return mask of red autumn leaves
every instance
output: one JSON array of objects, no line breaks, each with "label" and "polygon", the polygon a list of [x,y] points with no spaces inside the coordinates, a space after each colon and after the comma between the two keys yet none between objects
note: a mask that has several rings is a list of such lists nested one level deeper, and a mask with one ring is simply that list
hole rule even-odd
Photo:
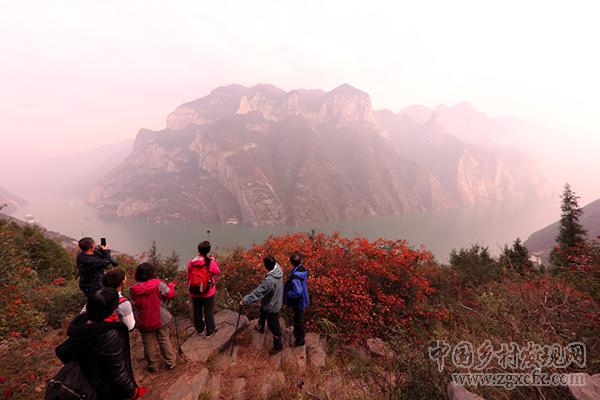
[{"label": "red autumn leaves", "polygon": [[311,297],[311,305],[307,314],[310,326],[322,322],[335,326],[337,334],[341,337],[350,340],[381,333],[384,329],[401,324],[405,324],[419,317],[434,317],[439,314],[423,311],[424,301],[433,290],[420,267],[431,260],[431,255],[428,251],[411,249],[405,241],[380,239],[372,241],[362,238],[348,239],[338,234],[334,235],[297,233],[278,237],[271,237],[264,243],[247,250],[239,250],[223,259],[223,284],[233,293],[244,293],[258,283],[264,272],[261,259],[268,254],[274,255],[287,274],[290,270],[289,255],[296,250],[305,256],[304,264],[310,272],[309,288]]}]

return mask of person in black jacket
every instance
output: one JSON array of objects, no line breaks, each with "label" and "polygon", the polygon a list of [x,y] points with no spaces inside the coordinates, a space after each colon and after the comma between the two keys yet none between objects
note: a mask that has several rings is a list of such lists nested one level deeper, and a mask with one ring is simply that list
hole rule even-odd
[{"label": "person in black jacket", "polygon": [[80,363],[81,371],[97,392],[97,400],[116,400],[135,399],[143,396],[146,392],[146,388],[138,386],[134,379],[131,361],[129,335],[127,327],[122,322],[106,322],[118,306],[118,292],[113,288],[105,287],[88,297],[85,313],[81,314],[72,321],[67,331],[68,339],[56,348],[56,355],[65,364],[75,361]]},{"label": "person in black jacket", "polygon": [[110,251],[107,246],[97,246],[94,240],[89,237],[85,237],[78,241],[81,252],[77,257],[76,261],[80,279],[79,286],[83,293],[88,297],[102,287],[102,279],[105,269],[112,265],[116,266],[117,262],[112,259]]}]

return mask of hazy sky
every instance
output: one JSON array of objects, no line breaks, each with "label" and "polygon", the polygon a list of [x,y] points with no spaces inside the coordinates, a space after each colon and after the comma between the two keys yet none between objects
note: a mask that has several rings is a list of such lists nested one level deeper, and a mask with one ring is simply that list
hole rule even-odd
[{"label": "hazy sky", "polygon": [[345,81],[370,93],[375,108],[400,109],[415,102],[429,106],[467,101],[491,115],[510,115],[562,130],[577,137],[578,143],[599,143],[600,67],[598,8],[593,1],[402,1],[176,1],[53,1],[0,0],[0,105],[2,157],[18,154],[15,149],[32,149],[44,156],[74,151],[134,137],[139,128],[161,129],[167,114],[179,104],[207,94],[214,87],[236,82],[241,84],[272,83],[286,90],[301,87],[330,89]]}]

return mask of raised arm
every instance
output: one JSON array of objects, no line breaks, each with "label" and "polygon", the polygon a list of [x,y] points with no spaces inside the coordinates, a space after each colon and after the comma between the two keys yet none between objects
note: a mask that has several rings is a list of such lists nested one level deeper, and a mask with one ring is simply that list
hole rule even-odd
[{"label": "raised arm", "polygon": [[209,265],[209,271],[214,275],[219,275],[221,272],[221,270],[217,262],[213,259],[211,259],[211,261]]}]

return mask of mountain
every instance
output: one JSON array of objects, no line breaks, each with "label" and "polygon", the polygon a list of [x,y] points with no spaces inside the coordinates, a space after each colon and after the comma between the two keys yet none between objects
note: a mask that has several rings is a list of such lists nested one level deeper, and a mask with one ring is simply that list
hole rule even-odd
[{"label": "mountain", "polygon": [[27,201],[24,200],[11,193],[4,188],[0,186],[0,206],[7,205],[1,211],[9,214],[13,213],[19,208],[23,206],[27,205]]},{"label": "mountain", "polygon": [[[531,234],[524,244],[530,252],[540,252],[547,256],[555,245],[559,230],[559,221],[558,221],[542,229]],[[580,218],[580,222],[586,230],[588,238],[592,239],[600,237],[600,198],[582,208],[583,213]]]},{"label": "mountain", "polygon": [[[490,141],[485,145],[477,146],[447,132],[459,129],[459,118],[455,116],[445,118],[456,122],[446,124],[432,112],[427,119],[424,109],[416,109],[413,105],[407,113],[406,109],[397,114],[386,111],[376,112],[376,117],[384,135],[400,155],[421,165],[433,174],[451,196],[456,204],[463,206],[473,205],[483,201],[497,201],[520,200],[548,195],[551,191],[543,176],[532,159],[517,149],[510,149],[495,145]],[[482,127],[481,132],[473,129],[469,135],[485,137],[488,132]],[[464,115],[464,105],[459,111],[458,116]]]},{"label": "mountain", "polygon": [[[345,83],[330,91],[300,89],[287,92],[272,85],[263,84],[250,87],[231,85],[217,88],[208,95],[177,107],[167,118],[166,128],[160,131],[140,130],[130,155],[91,190],[86,200],[104,216],[144,218],[155,221],[194,220],[209,222],[241,222],[252,225],[294,224],[441,209],[485,201],[522,199],[529,193],[543,192],[543,180],[523,167],[529,161],[524,159],[513,165],[507,166],[499,154],[506,150],[497,148],[493,151],[465,143],[453,136],[422,107],[415,107],[398,114],[387,111],[373,112],[370,95]],[[512,151],[507,151],[512,158],[520,158]]]}]

